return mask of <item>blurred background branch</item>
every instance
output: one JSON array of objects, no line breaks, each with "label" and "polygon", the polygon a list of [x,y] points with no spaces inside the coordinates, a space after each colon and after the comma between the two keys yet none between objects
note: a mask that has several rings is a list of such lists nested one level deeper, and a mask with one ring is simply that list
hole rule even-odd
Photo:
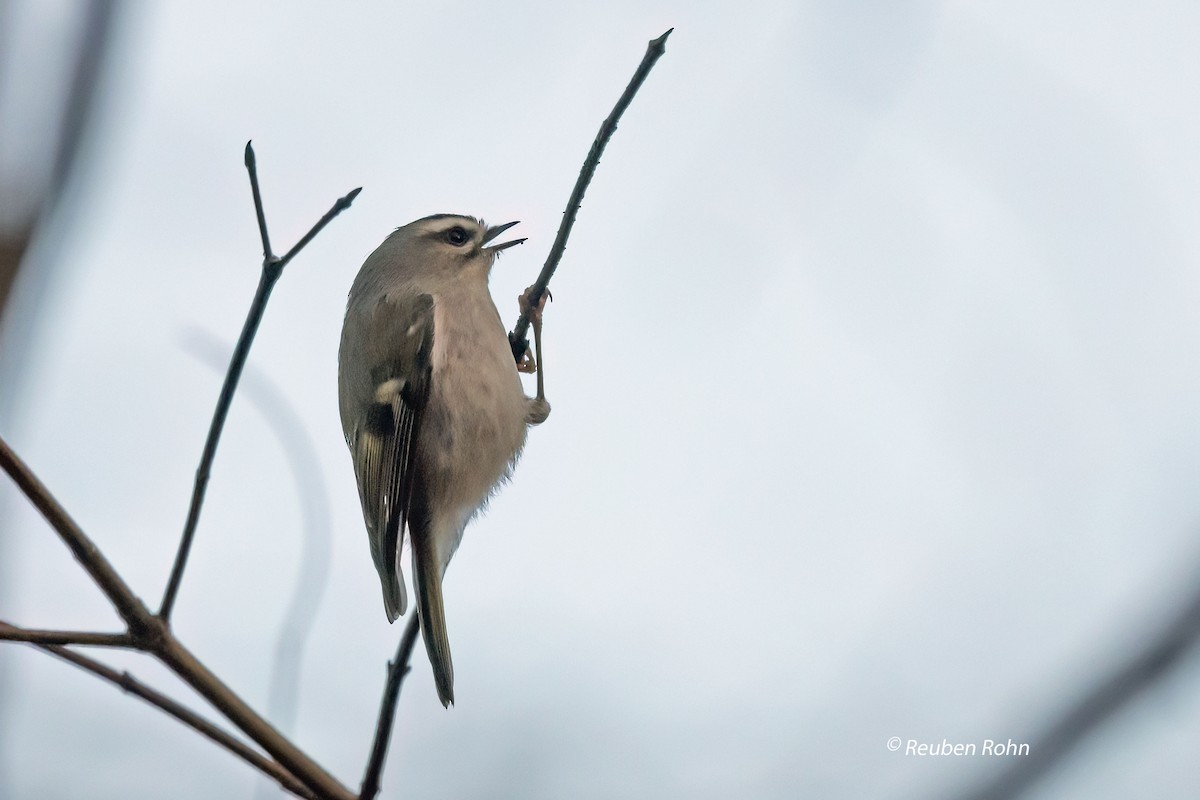
[{"label": "blurred background branch", "polygon": [[[6,2],[0,6],[0,420],[11,400],[16,370],[13,362],[24,349],[25,329],[9,321],[12,314],[12,298],[19,276],[29,285],[27,303],[36,306],[54,259],[48,257],[32,263],[26,258],[34,242],[60,209],[60,201],[84,150],[98,103],[117,16],[117,0],[89,0],[79,5],[80,15],[56,20],[54,10],[33,2]],[[47,47],[46,28],[59,40],[59,47]],[[4,341],[17,336],[17,343]]]},{"label": "blurred background branch", "polygon": [[[1030,743],[1029,754],[1007,760],[1005,766],[976,786],[953,796],[959,800],[1008,800],[1020,797],[1064,762],[1088,739],[1162,683],[1193,654],[1200,640],[1200,588],[1196,588],[1156,629],[1142,625],[1122,638],[1133,643],[1130,653],[1118,655],[1116,664],[1109,666],[1099,657],[1094,675],[1084,675],[1052,694],[1059,697],[1080,696],[1066,704],[1065,708],[1041,721],[1041,730]],[[1200,580],[1194,580],[1192,585],[1200,587]]]},{"label": "blurred background branch", "polygon": [[[300,680],[307,642],[327,586],[332,548],[329,498],[316,447],[302,420],[287,397],[263,370],[248,361],[241,382],[243,396],[258,410],[261,419],[271,430],[282,449],[293,479],[302,522],[301,533],[300,563],[277,639],[269,684],[267,715],[280,730],[291,735],[298,708]],[[220,375],[228,363],[230,350],[205,330],[193,328],[185,332],[183,347]]]}]

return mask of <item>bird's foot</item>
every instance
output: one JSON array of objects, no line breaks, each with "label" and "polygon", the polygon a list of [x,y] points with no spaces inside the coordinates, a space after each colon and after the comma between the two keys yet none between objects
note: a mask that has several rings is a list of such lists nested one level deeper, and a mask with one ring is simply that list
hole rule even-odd
[{"label": "bird's foot", "polygon": [[[530,286],[518,297],[519,309],[521,314],[528,312],[532,324],[536,330],[540,327],[542,316],[547,300],[552,300],[552,294],[547,287],[535,308],[531,305],[530,298],[534,287]],[[538,372],[538,362],[535,358],[531,349],[527,348],[525,353],[517,365],[517,371],[526,374],[534,374]]]},{"label": "bird's foot", "polygon": [[534,286],[530,286],[518,297],[519,309],[521,314],[529,313],[531,322],[535,325],[541,322],[542,313],[545,307],[547,300],[554,300],[548,287],[543,293],[536,307],[532,307],[530,299]]},{"label": "bird's foot", "polygon": [[518,366],[519,371],[537,373],[537,395],[531,402],[527,414],[527,424],[536,425],[545,421],[550,411],[550,406],[545,397],[544,384],[544,362],[541,339],[542,325],[542,314],[546,302],[553,299],[548,288],[544,290],[535,307],[530,297],[534,287],[530,285],[518,299],[522,314],[528,313],[534,333],[534,344],[537,354],[536,359],[527,351]]},{"label": "bird's foot", "polygon": [[526,374],[533,374],[537,372],[537,362],[533,355],[531,348],[527,347],[525,353],[517,364],[517,371]]}]

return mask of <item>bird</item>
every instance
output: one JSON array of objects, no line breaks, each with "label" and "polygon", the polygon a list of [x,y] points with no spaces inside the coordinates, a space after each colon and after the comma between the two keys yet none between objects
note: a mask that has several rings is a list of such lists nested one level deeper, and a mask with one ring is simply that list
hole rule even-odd
[{"label": "bird", "polygon": [[[541,353],[541,318],[547,292],[531,307],[531,286],[519,299],[522,311],[529,311],[538,353],[517,361],[487,283],[497,256],[526,239],[492,243],[517,221],[489,227],[481,219],[457,214],[434,214],[395,229],[366,259],[350,288],[338,355],[339,411],[356,478],[372,558],[379,576],[388,623],[405,614],[408,604],[400,558],[406,530],[409,535],[416,611],[441,703],[448,708],[454,701],[454,676],[443,601],[443,576],[468,524],[510,476],[524,446],[529,427],[546,421],[551,407],[545,397]],[[537,371],[537,397],[526,396],[519,373]]]}]

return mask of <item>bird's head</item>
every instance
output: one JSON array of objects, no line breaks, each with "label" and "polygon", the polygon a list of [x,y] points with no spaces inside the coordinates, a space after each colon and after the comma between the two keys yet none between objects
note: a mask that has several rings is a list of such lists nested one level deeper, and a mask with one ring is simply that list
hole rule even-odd
[{"label": "bird's head", "polygon": [[404,234],[405,253],[428,269],[457,273],[465,269],[482,270],[486,276],[499,252],[526,241],[522,238],[492,244],[502,233],[518,223],[512,222],[489,227],[482,220],[462,215],[438,214],[415,221],[396,231]]},{"label": "bird's head", "polygon": [[437,214],[417,220],[397,229],[368,257],[351,290],[351,296],[368,297],[375,291],[391,293],[401,286],[411,287],[415,291],[436,291],[437,287],[469,281],[486,285],[491,268],[499,252],[526,241],[518,239],[493,244],[499,235],[518,223],[514,222],[489,227],[481,220],[468,216],[452,214]]}]

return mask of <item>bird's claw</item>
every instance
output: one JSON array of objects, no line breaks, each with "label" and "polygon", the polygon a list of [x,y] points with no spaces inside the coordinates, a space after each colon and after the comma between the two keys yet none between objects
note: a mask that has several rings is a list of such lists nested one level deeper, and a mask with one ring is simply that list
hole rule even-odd
[{"label": "bird's claw", "polygon": [[532,353],[531,349],[527,348],[525,353],[517,364],[517,368],[518,372],[526,374],[533,374],[537,372],[537,363]]},{"label": "bird's claw", "polygon": [[534,286],[529,286],[518,298],[520,313],[524,314],[528,312],[531,321],[540,322],[543,310],[546,304],[547,300],[553,300],[552,294],[548,288],[545,289],[536,307],[533,307],[530,301],[530,296],[534,290]]}]

